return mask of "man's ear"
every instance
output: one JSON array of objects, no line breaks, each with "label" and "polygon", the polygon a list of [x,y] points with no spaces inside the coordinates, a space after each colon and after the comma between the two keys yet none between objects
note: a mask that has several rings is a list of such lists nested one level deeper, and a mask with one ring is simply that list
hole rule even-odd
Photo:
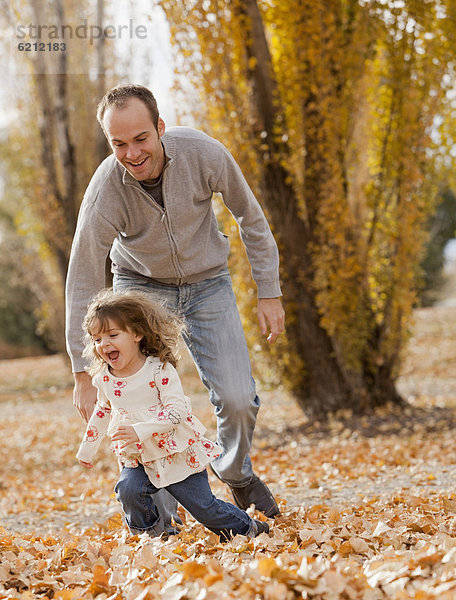
[{"label": "man's ear", "polygon": [[166,130],[165,124],[162,118],[160,116],[158,119],[157,126],[157,130],[160,138],[165,132],[165,128]]}]

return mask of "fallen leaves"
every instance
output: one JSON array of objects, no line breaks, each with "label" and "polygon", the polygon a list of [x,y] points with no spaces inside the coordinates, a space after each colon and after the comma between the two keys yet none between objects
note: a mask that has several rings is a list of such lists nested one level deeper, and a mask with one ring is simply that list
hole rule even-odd
[{"label": "fallen leaves", "polygon": [[[112,491],[117,476],[115,462],[106,446],[92,472],[83,471],[73,459],[85,426],[71,407],[70,388],[60,400],[51,392],[45,401],[36,402],[30,390],[22,390],[20,403],[11,395],[2,404],[4,418],[0,424],[0,462],[3,466],[0,489],[0,599],[86,600],[233,600],[293,600],[297,598],[321,600],[452,599],[456,596],[456,497],[453,493],[456,457],[453,428],[455,417],[452,409],[410,407],[403,411],[392,408],[380,409],[369,417],[357,417],[346,412],[320,424],[309,423],[291,400],[277,392],[265,393],[252,456],[256,471],[269,482],[280,501],[282,514],[271,522],[271,535],[250,539],[238,536],[225,545],[185,513],[182,533],[166,540],[130,535],[125,527]],[[205,399],[196,398],[197,414],[213,429],[212,411]],[[21,371],[21,361],[13,361],[9,369],[3,363],[0,376],[11,379]],[[210,478],[214,492],[229,500],[227,489],[215,478]],[[19,384],[10,381],[10,389],[20,389]],[[57,365],[54,357],[49,371]]]},{"label": "fallen leaves", "polygon": [[43,535],[0,530],[0,576],[2,583],[0,598],[40,598],[120,600],[195,598],[287,599],[296,597],[321,599],[452,598],[456,587],[456,515],[453,498],[430,498],[405,495],[354,506],[337,508],[324,504],[285,510],[276,520],[270,537],[264,534],[253,540],[238,536],[227,544],[219,543],[218,538],[190,519],[181,534],[166,541],[143,536],[131,536],[122,525],[119,514],[107,518],[105,522],[79,533],[65,529],[52,535]]}]

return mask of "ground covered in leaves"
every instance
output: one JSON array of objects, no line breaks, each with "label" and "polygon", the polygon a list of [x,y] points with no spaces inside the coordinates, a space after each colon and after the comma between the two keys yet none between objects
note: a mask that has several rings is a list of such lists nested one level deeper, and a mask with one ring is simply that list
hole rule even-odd
[{"label": "ground covered in leaves", "polygon": [[[366,418],[345,412],[324,423],[308,422],[294,402],[280,389],[262,392],[262,404],[252,456],[256,471],[267,481],[279,500],[282,514],[270,523],[272,533],[250,540],[240,537],[221,545],[216,537],[182,512],[185,525],[181,533],[166,541],[129,535],[123,525],[113,491],[117,468],[106,444],[93,471],[84,471],[74,459],[84,425],[71,406],[71,378],[65,359],[60,356],[0,362],[0,403],[3,417],[0,424],[0,598],[147,600],[295,599],[451,599],[456,598],[456,451],[453,434],[456,417],[455,308],[442,307],[417,311],[415,332],[410,345],[399,387],[409,403],[405,409],[385,408]],[[209,403],[192,370],[184,363],[182,373],[185,386],[192,397],[196,412],[214,436],[214,421]],[[212,488],[221,498],[230,499],[226,488],[211,475]]]}]

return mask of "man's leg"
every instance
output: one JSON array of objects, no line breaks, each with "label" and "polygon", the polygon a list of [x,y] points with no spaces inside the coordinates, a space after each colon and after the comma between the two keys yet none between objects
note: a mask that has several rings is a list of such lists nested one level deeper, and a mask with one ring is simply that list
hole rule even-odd
[{"label": "man's leg", "polygon": [[260,401],[256,394],[245,337],[238,311],[229,273],[226,269],[214,278],[180,288],[179,309],[186,319],[186,329],[184,339],[196,365],[203,382],[209,390],[217,419],[217,442],[223,449],[222,456],[214,461],[211,466],[218,477],[229,485],[238,506],[244,510],[253,504],[268,516],[273,516],[279,512],[277,505],[269,489],[253,472],[249,454]]}]

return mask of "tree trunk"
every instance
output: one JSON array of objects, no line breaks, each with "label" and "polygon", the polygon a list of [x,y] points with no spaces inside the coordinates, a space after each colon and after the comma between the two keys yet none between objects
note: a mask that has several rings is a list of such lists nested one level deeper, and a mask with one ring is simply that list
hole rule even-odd
[{"label": "tree trunk", "polygon": [[[97,84],[98,100],[99,102],[106,92],[106,49],[105,45],[106,39],[104,35],[96,39],[96,50],[98,75]],[[109,145],[101,127],[98,127],[96,137],[96,151],[98,159],[98,163],[101,163],[107,156],[110,150]],[[97,0],[97,22],[101,27],[104,19],[104,0]]]},{"label": "tree trunk", "polygon": [[[48,74],[49,68],[43,53],[38,52],[35,67],[35,79],[40,107],[41,117],[39,126],[40,132],[42,165],[46,174],[47,184],[55,205],[50,202],[48,207],[43,207],[45,222],[44,233],[47,241],[56,255],[62,280],[66,277],[69,255],[69,251],[77,220],[76,198],[77,190],[77,168],[74,147],[70,136],[68,91],[67,93],[68,78],[65,52],[59,53],[57,74]],[[63,3],[59,0],[55,0],[55,17],[59,27],[64,24]],[[45,22],[41,1],[32,3],[35,18],[38,23]]]},{"label": "tree trunk", "polygon": [[265,171],[265,176],[262,185],[262,197],[271,220],[274,231],[278,239],[281,255],[281,262],[287,266],[282,284],[287,314],[287,341],[290,349],[303,365],[297,373],[295,367],[291,372],[284,371],[290,382],[290,388],[304,411],[313,414],[323,414],[356,402],[344,372],[337,360],[337,356],[331,340],[327,333],[320,325],[320,317],[315,305],[311,275],[311,262],[307,249],[309,237],[309,230],[298,215],[296,197],[294,191],[286,180],[286,173],[280,165],[275,165],[271,163]]},{"label": "tree trunk", "polygon": [[[308,205],[308,212],[304,217],[299,209],[296,193],[291,184],[289,175],[283,166],[290,152],[286,142],[275,134],[274,129],[283,119],[277,97],[271,58],[260,11],[256,0],[239,0],[239,9],[247,21],[247,34],[245,38],[245,50],[252,67],[249,74],[254,104],[256,108],[259,132],[265,132],[269,151],[260,158],[265,164],[263,171],[263,179],[260,184],[263,200],[279,243],[282,264],[286,265],[283,281],[283,287],[287,316],[287,342],[290,350],[302,366],[289,373],[285,367],[285,375],[288,379],[288,386],[305,412],[315,415],[322,415],[341,408],[361,409],[390,400],[399,400],[389,365],[365,364],[362,376],[347,372],[330,336],[320,324],[320,317],[315,300],[314,273],[310,251],[311,245],[317,241],[314,234],[315,216],[310,210],[317,210],[318,201]],[[314,164],[325,165],[325,160],[318,156]],[[312,176],[318,178],[324,175],[313,171]],[[312,160],[310,149],[307,163]]]}]

